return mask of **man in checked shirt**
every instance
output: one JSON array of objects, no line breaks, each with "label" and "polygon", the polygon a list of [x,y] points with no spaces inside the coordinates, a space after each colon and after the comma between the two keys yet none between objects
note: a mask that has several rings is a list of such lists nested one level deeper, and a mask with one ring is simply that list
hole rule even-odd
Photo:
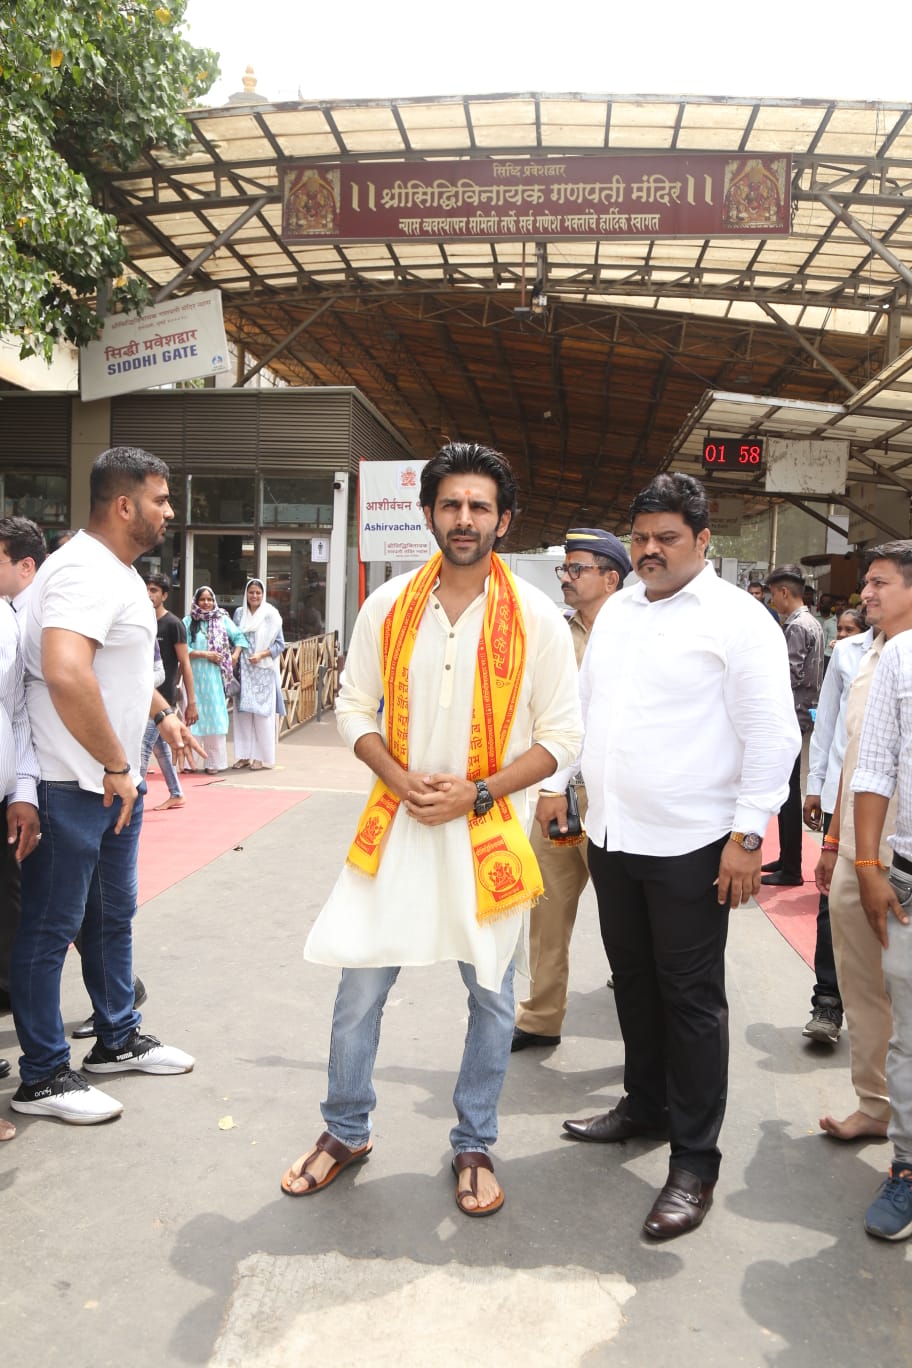
[{"label": "man in checked shirt", "polygon": [[[887,642],[873,680],[864,717],[858,763],[851,785],[855,797],[856,867],[862,904],[869,921],[883,948],[884,981],[893,1008],[893,1033],[887,1053],[886,1075],[891,1111],[888,1133],[895,1150],[889,1175],[865,1215],[865,1229],[871,1236],[896,1241],[912,1236],[912,929],[909,912],[912,907],[912,631],[906,630]],[[895,830],[888,840],[894,852],[889,870],[880,864],[878,851],[889,800],[896,791],[898,797]],[[912,558],[902,568],[907,583],[912,582]]]}]

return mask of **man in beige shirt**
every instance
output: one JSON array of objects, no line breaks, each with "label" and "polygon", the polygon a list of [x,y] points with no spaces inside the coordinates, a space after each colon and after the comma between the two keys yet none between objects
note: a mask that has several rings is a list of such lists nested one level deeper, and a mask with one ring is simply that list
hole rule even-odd
[{"label": "man in beige shirt", "polygon": [[[871,929],[862,906],[855,866],[854,796],[850,785],[857,765],[863,717],[872,681],[885,643],[900,632],[912,629],[912,586],[906,583],[902,566],[909,553],[909,541],[898,541],[877,546],[870,554],[870,561],[861,595],[869,624],[875,628],[876,636],[850,688],[846,714],[847,743],[836,808],[815,873],[818,888],[829,895],[834,954],[850,1045],[852,1082],[858,1102],[857,1109],[840,1121],[829,1114],[820,1119],[821,1128],[834,1139],[851,1140],[866,1136],[886,1136],[890,1110],[885,1073],[886,1054],[892,1030],[892,1014],[883,979],[881,945]],[[884,839],[879,856],[884,865],[890,864],[891,850]],[[885,834],[893,831],[891,810],[884,825]]]},{"label": "man in beige shirt", "polygon": [[[531,842],[542,873],[545,894],[530,914],[530,992],[518,1007],[512,1045],[513,1052],[531,1047],[553,1047],[560,1043],[562,1025],[567,1005],[570,944],[580,898],[589,878],[585,840],[577,844],[554,843],[544,836],[537,822],[533,824]],[[556,568],[569,613],[568,622],[579,667],[582,662],[591,629],[602,607],[623,584],[632,567],[627,552],[617,537],[603,529],[573,528],[566,534],[564,563]],[[578,778],[576,788],[580,817],[584,823],[588,804],[583,783]]]}]

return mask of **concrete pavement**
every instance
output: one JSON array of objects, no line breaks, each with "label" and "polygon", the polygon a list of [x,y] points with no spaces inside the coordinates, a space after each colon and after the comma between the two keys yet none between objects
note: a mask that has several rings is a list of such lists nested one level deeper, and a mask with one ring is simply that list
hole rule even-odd
[{"label": "concrete pavement", "polygon": [[[336,971],[302,963],[302,940],[341,866],[368,784],[367,771],[339,744],[331,716],[282,741],[275,771],[226,776],[231,785],[299,788],[311,796],[207,866],[142,907],[136,926],[136,960],[149,987],[145,1028],[197,1055],[197,1069],[183,1078],[123,1076],[106,1085],[126,1106],[119,1122],[87,1129],[17,1116],[17,1140],[0,1147],[3,1230],[2,1357],[6,1368],[204,1365],[219,1368],[290,1368],[319,1362],[372,1368],[507,1364],[563,1368],[620,1366],[839,1368],[908,1362],[912,1335],[908,1292],[912,1244],[890,1246],[865,1237],[861,1219],[890,1159],[886,1142],[842,1146],[817,1133],[819,1115],[852,1110],[847,1043],[828,1053],[801,1040],[813,977],[754,905],[732,917],[729,958],[732,1051],[731,1092],[722,1141],[725,1157],[714,1208],[699,1232],[660,1247],[640,1236],[640,1224],[666,1172],[667,1150],[660,1144],[583,1145],[561,1138],[561,1119],[605,1110],[620,1093],[624,1058],[590,890],[586,890],[576,932],[570,1009],[561,1046],[514,1056],[504,1089],[496,1162],[508,1199],[495,1219],[470,1222],[455,1209],[447,1143],[453,1082],[465,1028],[465,998],[455,965],[405,971],[390,996],[378,1062],[375,1149],[370,1161],[313,1198],[290,1200],[278,1190],[281,1172],[317,1135]],[[64,1016],[72,1024],[87,1012],[77,966],[64,971]],[[0,1017],[0,1054],[17,1055],[10,1016]],[[15,1088],[15,1077],[0,1084],[0,1108]],[[174,822],[193,822],[192,799]]]}]

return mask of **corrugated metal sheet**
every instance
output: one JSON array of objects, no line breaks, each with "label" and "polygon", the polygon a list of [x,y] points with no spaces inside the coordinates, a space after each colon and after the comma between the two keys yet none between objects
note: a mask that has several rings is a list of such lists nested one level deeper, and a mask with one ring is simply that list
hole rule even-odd
[{"label": "corrugated metal sheet", "polygon": [[31,396],[13,396],[5,394],[0,399],[0,468],[11,472],[34,471],[69,474],[71,437],[71,398],[63,396],[47,396],[39,403]]},{"label": "corrugated metal sheet", "polygon": [[150,451],[164,461],[173,469],[182,469],[184,461],[184,417],[182,407],[173,401],[176,396],[168,395],[166,404],[159,401],[165,396],[142,394],[115,398],[111,403],[111,445],[137,445]]},{"label": "corrugated metal sheet", "polygon": [[116,444],[135,444],[148,448],[174,468],[199,473],[321,474],[344,468],[356,472],[358,459],[401,459],[411,454],[405,442],[392,432],[353,388],[328,388],[214,392],[208,391],[168,392],[121,397],[112,401],[112,441]]},{"label": "corrugated metal sheet", "polygon": [[350,471],[357,472],[357,465],[360,460],[406,460],[411,454],[405,442],[393,434],[389,428],[381,422],[356,393],[353,397],[352,410],[352,430]]}]

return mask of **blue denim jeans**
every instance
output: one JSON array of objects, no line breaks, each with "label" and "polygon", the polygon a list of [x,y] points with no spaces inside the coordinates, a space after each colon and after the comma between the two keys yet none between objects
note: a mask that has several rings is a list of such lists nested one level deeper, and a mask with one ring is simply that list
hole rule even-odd
[{"label": "blue denim jeans", "polygon": [[142,1020],[133,1007],[132,922],[137,906],[137,852],[143,814],[143,784],[133,809],[131,824],[115,836],[120,800],[105,808],[101,795],[82,790],[75,782],[42,782],[38,786],[38,806],[43,838],[37,850],[22,863],[22,911],[11,962],[11,995],[15,1024],[23,1054],[19,1061],[21,1079],[36,1084],[71,1060],[60,1010],[60,981],[68,946],[82,929],[82,976],[92,1001],[99,1037],[108,1048],[119,1048]]},{"label": "blue denim jeans", "polygon": [[[343,969],[334,1009],[329,1059],[328,1095],[321,1109],[327,1130],[351,1149],[367,1144],[371,1129],[370,1115],[377,1102],[371,1079],[379,1043],[381,1020],[386,999],[401,970],[397,967]],[[499,993],[479,987],[473,966],[460,962],[459,968],[468,993],[468,1025],[462,1061],[454,1093],[457,1122],[449,1134],[453,1152],[485,1151],[497,1141],[497,1107],[510,1055],[514,1020],[513,964],[508,967]]]},{"label": "blue denim jeans", "polygon": [[144,780],[147,774],[151,756],[154,752],[171,797],[182,797],[183,795],[179,779],[172,760],[171,749],[162,738],[155,723],[150,719],[144,735],[141,753],[140,771]]}]

